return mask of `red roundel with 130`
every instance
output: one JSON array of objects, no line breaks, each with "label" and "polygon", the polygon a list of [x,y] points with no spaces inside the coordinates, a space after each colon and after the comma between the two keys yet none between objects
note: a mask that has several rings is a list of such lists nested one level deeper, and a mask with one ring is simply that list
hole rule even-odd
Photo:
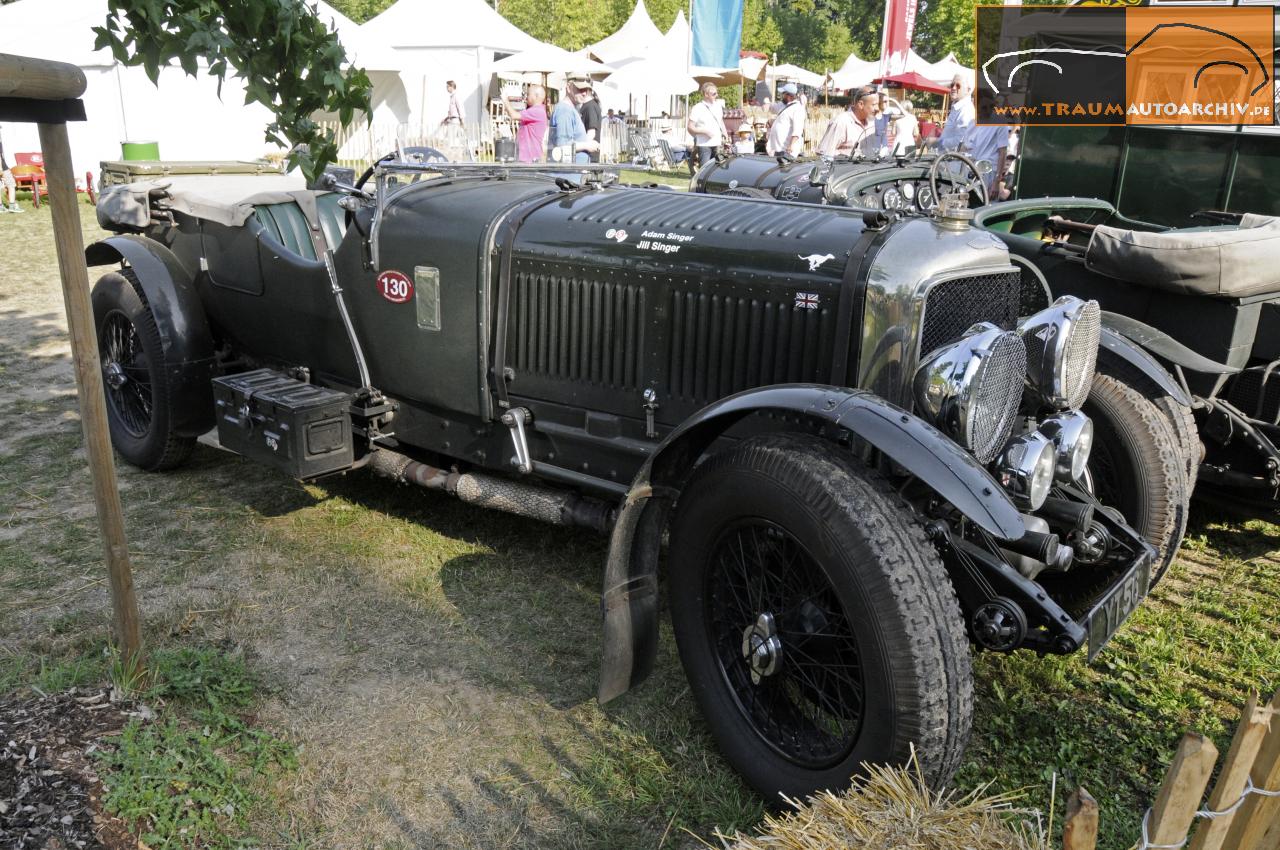
[{"label": "red roundel with 130", "polygon": [[381,273],[376,280],[377,289],[382,296],[393,303],[405,303],[413,298],[414,288],[412,281],[405,275],[399,271],[389,270]]}]

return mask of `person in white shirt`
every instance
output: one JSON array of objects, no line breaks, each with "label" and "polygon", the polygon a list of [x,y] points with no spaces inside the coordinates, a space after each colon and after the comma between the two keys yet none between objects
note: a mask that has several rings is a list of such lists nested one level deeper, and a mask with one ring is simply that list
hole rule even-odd
[{"label": "person in white shirt", "polygon": [[785,105],[775,118],[770,129],[766,149],[768,154],[775,156],[785,153],[794,156],[799,156],[803,149],[804,124],[806,116],[804,108],[798,99],[798,87],[793,83],[787,83],[779,88],[779,100]]},{"label": "person in white shirt", "polygon": [[755,139],[753,138],[751,129],[744,124],[737,131],[737,138],[734,144],[734,153],[741,155],[748,155],[755,153]]},{"label": "person in white shirt", "polygon": [[897,118],[895,123],[894,148],[892,153],[896,157],[907,155],[910,148],[917,147],[921,144],[918,120],[914,114],[913,105],[910,101],[905,100],[900,105],[903,113]]},{"label": "person in white shirt", "polygon": [[878,146],[875,131],[874,107],[877,96],[875,90],[864,86],[853,93],[849,109],[839,114],[828,126],[816,150],[823,156],[853,156],[858,153],[864,156],[875,156]]},{"label": "person in white shirt", "polygon": [[715,156],[716,151],[729,137],[723,121],[723,102],[719,100],[717,86],[710,81],[701,86],[702,100],[691,108],[685,127],[693,137],[693,143],[697,153],[697,161],[694,167],[700,167],[711,161]]},{"label": "person in white shirt", "polygon": [[964,152],[969,150],[970,136],[976,121],[976,114],[966,77],[957,73],[950,84],[950,91],[952,99],[952,106],[945,123],[938,145],[940,151],[959,151]]}]

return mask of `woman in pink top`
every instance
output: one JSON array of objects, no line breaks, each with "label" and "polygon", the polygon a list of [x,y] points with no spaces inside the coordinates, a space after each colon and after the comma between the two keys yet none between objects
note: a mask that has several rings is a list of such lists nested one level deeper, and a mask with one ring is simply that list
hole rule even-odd
[{"label": "woman in pink top", "polygon": [[508,115],[519,122],[517,134],[517,159],[521,162],[538,162],[543,160],[545,152],[545,137],[549,122],[545,106],[546,93],[542,86],[532,84],[527,91],[525,110],[517,110],[507,101],[506,106]]}]

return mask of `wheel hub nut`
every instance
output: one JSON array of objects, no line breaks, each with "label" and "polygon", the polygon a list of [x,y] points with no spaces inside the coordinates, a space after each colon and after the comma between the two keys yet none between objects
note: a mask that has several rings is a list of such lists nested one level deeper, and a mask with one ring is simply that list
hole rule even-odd
[{"label": "wheel hub nut", "polygon": [[756,622],[744,630],[742,649],[743,658],[750,665],[752,684],[759,684],[762,679],[777,672],[782,662],[782,642],[778,636],[773,616],[767,612],[759,615]]},{"label": "wheel hub nut", "polygon": [[105,379],[107,384],[113,389],[120,389],[128,379],[119,363],[111,362],[107,364],[105,371]]}]

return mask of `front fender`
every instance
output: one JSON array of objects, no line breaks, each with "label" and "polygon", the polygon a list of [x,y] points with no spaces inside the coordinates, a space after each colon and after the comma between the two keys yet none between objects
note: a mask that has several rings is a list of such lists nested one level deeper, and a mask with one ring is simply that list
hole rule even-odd
[{"label": "front fender", "polygon": [[610,541],[602,600],[604,619],[604,659],[598,697],[602,704],[620,695],[644,679],[652,669],[657,645],[657,557],[660,537],[673,501],[698,459],[728,428],[752,413],[770,411],[798,415],[823,425],[837,427],[867,442],[916,477],[980,527],[1000,539],[1019,539],[1026,531],[1018,511],[994,478],[955,442],[919,418],[866,391],[797,383],[754,389],[723,399],[698,412],[665,438],[637,474],[623,504]]},{"label": "front fender", "polygon": [[170,403],[176,432],[185,436],[199,435],[213,427],[214,420],[211,382],[214,364],[214,343],[204,309],[191,276],[172,252],[155,241],[136,235],[116,235],[92,244],[85,249],[86,263],[91,267],[125,262],[129,265],[139,282],[158,329],[167,372]]}]

